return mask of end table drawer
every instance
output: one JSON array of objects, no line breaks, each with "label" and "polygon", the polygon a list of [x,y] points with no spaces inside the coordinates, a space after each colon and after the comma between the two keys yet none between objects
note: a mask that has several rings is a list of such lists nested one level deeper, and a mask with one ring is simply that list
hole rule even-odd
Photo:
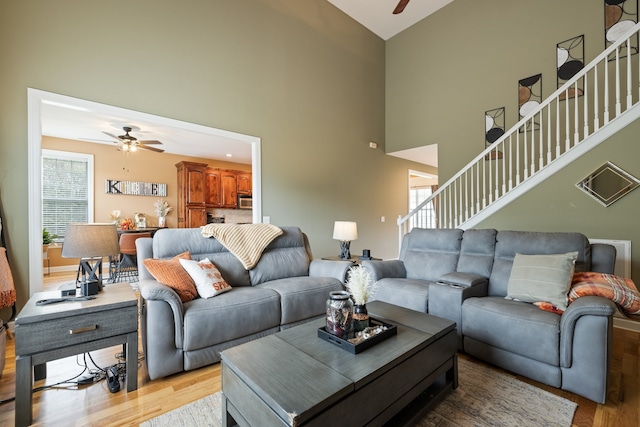
[{"label": "end table drawer", "polygon": [[16,325],[15,331],[16,335],[15,348],[16,355],[34,354],[40,352],[115,336],[135,331],[137,330],[138,318],[137,306],[132,306],[115,310],[107,310],[73,316],[64,317],[53,320]]}]

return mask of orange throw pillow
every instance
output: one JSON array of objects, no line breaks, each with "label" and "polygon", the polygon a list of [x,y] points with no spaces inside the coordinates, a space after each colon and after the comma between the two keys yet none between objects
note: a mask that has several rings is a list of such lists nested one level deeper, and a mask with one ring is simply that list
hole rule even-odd
[{"label": "orange throw pillow", "polygon": [[149,258],[144,260],[144,264],[148,271],[157,281],[170,287],[176,291],[182,302],[188,302],[198,297],[197,290],[194,282],[192,278],[182,266],[179,261],[181,259],[191,260],[189,251],[177,255],[170,260],[153,259]]}]

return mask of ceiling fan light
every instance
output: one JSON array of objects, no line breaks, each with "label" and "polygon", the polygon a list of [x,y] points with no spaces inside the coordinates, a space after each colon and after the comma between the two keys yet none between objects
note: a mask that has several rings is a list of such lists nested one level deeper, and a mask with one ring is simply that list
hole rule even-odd
[{"label": "ceiling fan light", "polygon": [[130,152],[134,152],[137,151],[137,144],[128,144],[129,150]]}]

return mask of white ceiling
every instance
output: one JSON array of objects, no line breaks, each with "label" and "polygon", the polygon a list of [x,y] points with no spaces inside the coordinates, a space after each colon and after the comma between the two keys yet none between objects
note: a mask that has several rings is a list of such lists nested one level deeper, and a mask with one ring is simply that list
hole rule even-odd
[{"label": "white ceiling", "polygon": [[410,0],[402,13],[394,15],[393,12],[400,0],[327,0],[364,26],[383,39],[387,40],[402,31],[420,21],[453,1],[454,0]]},{"label": "white ceiling", "polygon": [[236,134],[202,126],[167,119],[110,106],[65,97],[59,101],[43,101],[41,108],[41,135],[112,145],[116,150],[117,144],[103,131],[117,136],[124,135],[123,126],[131,127],[140,131],[132,131],[131,135],[141,140],[159,140],[163,145],[153,145],[153,147],[164,149],[166,153],[210,159],[221,160],[250,165],[252,160],[251,144],[236,138]]},{"label": "white ceiling", "polygon": [[401,158],[407,160],[416,162],[436,167],[438,166],[438,155],[437,144],[433,144],[431,145],[408,149],[390,153],[388,153],[389,155]]}]

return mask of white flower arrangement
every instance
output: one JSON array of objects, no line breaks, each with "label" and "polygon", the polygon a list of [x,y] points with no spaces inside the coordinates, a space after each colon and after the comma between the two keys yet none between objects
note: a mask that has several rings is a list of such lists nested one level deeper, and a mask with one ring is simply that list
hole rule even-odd
[{"label": "white flower arrangement", "polygon": [[154,204],[154,206],[155,212],[158,217],[166,217],[168,213],[172,210],[172,206],[171,208],[168,203],[165,199],[158,199]]},{"label": "white flower arrangement", "polygon": [[370,272],[362,266],[350,267],[349,273],[349,277],[346,283],[346,288],[351,294],[356,305],[365,305],[376,291],[376,284],[372,282]]}]

